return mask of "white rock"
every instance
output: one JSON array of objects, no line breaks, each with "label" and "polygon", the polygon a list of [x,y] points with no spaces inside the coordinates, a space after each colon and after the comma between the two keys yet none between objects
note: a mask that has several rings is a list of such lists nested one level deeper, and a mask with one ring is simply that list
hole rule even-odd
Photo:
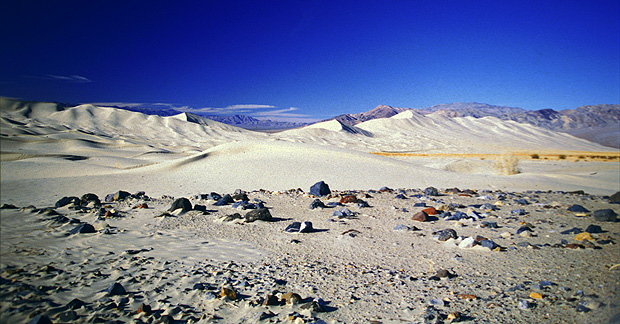
[{"label": "white rock", "polygon": [[476,241],[475,240],[473,237],[469,237],[465,239],[458,245],[458,247],[463,249],[470,248],[474,246]]}]

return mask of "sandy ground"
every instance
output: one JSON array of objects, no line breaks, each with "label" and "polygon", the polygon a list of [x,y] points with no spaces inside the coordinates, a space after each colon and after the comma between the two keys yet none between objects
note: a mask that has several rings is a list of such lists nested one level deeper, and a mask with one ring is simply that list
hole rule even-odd
[{"label": "sandy ground", "polygon": [[[36,315],[46,315],[55,323],[106,322],[214,322],[225,323],[284,322],[390,323],[456,321],[483,323],[491,322],[614,323],[618,321],[619,222],[599,222],[591,215],[595,210],[619,208],[604,198],[620,190],[620,161],[558,159],[562,152],[575,151],[586,156],[617,156],[618,151],[566,135],[490,118],[446,119],[440,116],[400,115],[347,128],[331,121],[311,127],[270,134],[253,132],[190,116],[157,117],[86,105],[60,111],[51,104],[16,106],[3,103],[0,133],[0,203],[19,207],[0,211],[2,229],[0,322],[21,323]],[[246,212],[199,197],[212,192],[232,194],[236,189],[247,190],[249,198],[263,201],[274,219],[268,222],[223,221],[224,216]],[[335,191],[323,202],[337,202],[348,189],[371,206],[362,208],[352,204],[310,211],[309,187],[322,179]],[[120,190],[149,195],[96,205],[52,208],[62,197],[93,193],[101,199]],[[420,209],[416,203],[457,211],[482,215],[480,219],[456,222],[437,217],[421,223],[410,219]],[[464,239],[484,235],[500,246],[496,252],[480,246],[463,249],[456,246]],[[174,198],[186,197],[204,209],[165,215]],[[427,196],[422,190],[430,186],[443,189],[456,187],[478,191],[470,197],[445,192],[440,196]],[[283,230],[294,222],[312,221],[313,233],[288,233]],[[434,238],[434,231],[454,228],[458,239],[445,243]],[[94,225],[96,233],[67,235],[80,221]],[[603,233],[592,233],[589,241],[575,240],[590,225],[600,225]],[[288,292],[300,295],[293,305],[281,305],[277,299]],[[103,290],[117,281],[127,293],[113,296]],[[236,291],[236,298],[219,298],[223,285]],[[345,207],[355,213],[349,217],[334,217],[333,212]],[[575,203],[590,210],[583,215],[566,210]],[[539,159],[520,157],[518,152],[540,152]],[[370,152],[405,152],[405,156],[381,156]],[[451,278],[434,278],[439,269],[449,270]],[[77,298],[85,304],[74,309],[66,304]],[[516,231],[526,225],[534,232],[523,236]],[[482,221],[497,222],[498,228],[482,227]],[[143,303],[153,310],[137,313]],[[487,212],[485,202],[500,208]],[[388,192],[376,192],[384,186],[395,188]],[[147,209],[133,209],[141,203],[149,204]],[[514,209],[525,209],[524,215],[513,214]],[[516,199],[526,199],[529,205],[520,205]],[[577,226],[576,233],[560,234]],[[566,193],[583,189],[585,195]],[[270,305],[260,306],[265,297]],[[570,249],[579,243],[584,249]],[[395,198],[401,192],[407,199]]]}]

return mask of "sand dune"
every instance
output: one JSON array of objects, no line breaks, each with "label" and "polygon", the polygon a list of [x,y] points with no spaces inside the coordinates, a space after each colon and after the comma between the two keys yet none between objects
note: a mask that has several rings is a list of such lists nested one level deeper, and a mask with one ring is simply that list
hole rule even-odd
[{"label": "sand dune", "polygon": [[[499,154],[509,151],[572,150],[605,152],[610,149],[571,136],[494,118],[449,118],[439,115],[423,115],[407,111],[389,118],[371,120],[353,127],[345,126],[335,120],[273,134],[248,131],[190,114],[162,117],[91,105],[66,108],[50,104],[8,104],[4,99],[2,109],[2,200],[18,199],[20,193],[42,189],[39,182],[43,181],[49,189],[68,194],[88,191],[89,186],[96,186],[100,194],[126,188],[166,194],[189,194],[211,190],[227,191],[242,188],[281,190],[307,186],[322,179],[339,188],[378,188],[382,186],[418,188],[432,185],[440,187],[459,186],[476,188],[549,189],[573,189],[586,188],[592,192],[607,193],[617,189],[618,175],[613,165],[600,165],[601,171],[591,176],[574,176],[565,164],[559,163],[545,173],[538,173],[524,161],[520,162],[523,172],[513,176],[500,175],[492,169],[494,161],[443,156],[408,158],[373,156],[369,152],[389,152]],[[90,177],[97,177],[97,184],[93,185]],[[23,180],[33,181],[31,189]],[[14,193],[5,190],[19,187]]]}]

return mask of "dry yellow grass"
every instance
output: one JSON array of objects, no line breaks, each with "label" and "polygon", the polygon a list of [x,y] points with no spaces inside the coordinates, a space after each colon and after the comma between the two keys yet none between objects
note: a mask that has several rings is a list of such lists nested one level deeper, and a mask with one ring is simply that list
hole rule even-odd
[{"label": "dry yellow grass", "polygon": [[[572,151],[533,151],[529,152],[509,152],[519,160],[538,160],[542,161],[549,160],[555,161],[559,160],[574,161],[588,161],[611,162],[616,162],[620,161],[620,151],[616,152],[594,152]],[[489,153],[412,153],[390,152],[369,152],[372,154],[389,157],[425,157],[448,158],[465,158],[492,159],[499,160],[507,153],[499,153],[495,154]]]}]

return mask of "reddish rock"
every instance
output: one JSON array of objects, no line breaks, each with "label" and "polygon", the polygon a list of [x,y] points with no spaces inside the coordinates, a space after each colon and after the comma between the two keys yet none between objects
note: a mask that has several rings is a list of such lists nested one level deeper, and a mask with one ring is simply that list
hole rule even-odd
[{"label": "reddish rock", "polygon": [[147,204],[145,203],[143,203],[137,206],[133,208],[135,209],[147,209],[149,208]]},{"label": "reddish rock", "polygon": [[421,211],[417,213],[413,215],[414,216],[410,219],[417,221],[424,222],[427,220],[428,214],[427,214],[423,211]]},{"label": "reddish rock", "polygon": [[469,294],[457,294],[457,298],[472,301],[470,300],[475,300],[477,297],[475,295]]},{"label": "reddish rock", "polygon": [[574,243],[569,243],[571,244],[568,244],[564,247],[571,249],[583,249],[584,247],[583,245]]},{"label": "reddish rock", "polygon": [[349,195],[345,196],[340,199],[340,203],[342,204],[347,203],[353,203],[357,201],[357,199],[355,195]]},{"label": "reddish rock", "polygon": [[431,207],[427,208],[423,210],[422,211],[426,213],[428,215],[437,215],[438,212],[437,211],[434,207]]}]

